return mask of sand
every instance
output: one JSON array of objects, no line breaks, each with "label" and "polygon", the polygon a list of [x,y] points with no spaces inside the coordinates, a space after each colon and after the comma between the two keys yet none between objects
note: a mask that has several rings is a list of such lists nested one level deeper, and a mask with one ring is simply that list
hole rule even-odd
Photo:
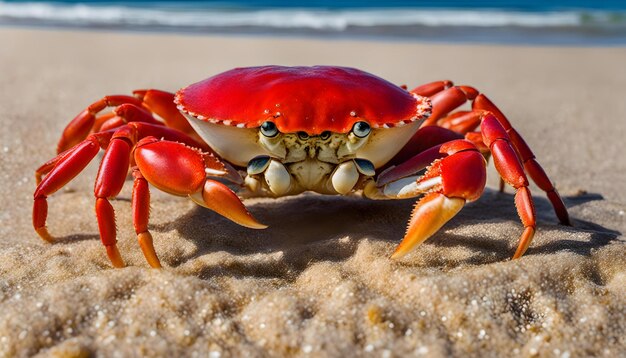
[{"label": "sand", "polygon": [[[0,286],[0,356],[108,357],[123,356],[399,356],[534,356],[547,357],[626,356],[626,204],[626,100],[626,48],[546,48],[317,40],[53,31],[1,28],[0,33]],[[399,262],[387,259],[403,234],[414,200],[380,202],[310,194],[280,199],[246,200],[247,207],[270,228],[261,232],[242,228],[189,201],[153,191],[151,227],[164,270],[149,269],[134,238],[129,207],[130,181],[114,205],[118,215],[119,247],[129,267],[113,270],[99,241],[93,209],[92,187],[97,165],[93,165],[50,200],[49,228],[59,243],[42,243],[30,225],[35,168],[54,155],[55,145],[64,125],[88,104],[106,94],[129,93],[132,89],[152,87],[173,90],[232,67],[265,64],[305,65],[330,64],[358,67],[400,84],[413,85],[444,78],[476,86],[497,102],[524,136],[561,192],[573,218],[574,228],[559,225],[544,195],[533,186],[538,214],[538,233],[525,257],[511,262],[521,228],[513,206],[512,189],[499,195],[495,170],[489,167],[489,188],[480,200],[469,205],[436,236]]]}]

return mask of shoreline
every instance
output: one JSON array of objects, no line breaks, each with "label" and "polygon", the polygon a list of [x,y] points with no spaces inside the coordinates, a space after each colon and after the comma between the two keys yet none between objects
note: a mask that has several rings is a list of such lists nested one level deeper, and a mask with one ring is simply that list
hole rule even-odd
[{"label": "shoreline", "polygon": [[379,37],[359,37],[324,35],[256,33],[235,32],[231,33],[207,32],[209,33],[177,31],[135,29],[97,28],[37,25],[24,25],[4,24],[0,23],[0,31],[12,32],[55,33],[73,35],[84,33],[99,36],[144,36],[150,38],[162,37],[167,38],[191,38],[240,41],[249,41],[258,42],[263,41],[293,43],[301,42],[322,43],[341,43],[366,45],[372,43],[381,45],[422,47],[451,48],[485,48],[504,49],[509,48],[523,50],[527,49],[544,50],[550,52],[556,50],[572,51],[599,50],[610,50],[621,51],[626,49],[626,38],[623,43],[607,44],[587,44],[577,43],[567,44],[545,43],[527,43],[521,42],[517,43],[469,41],[459,41],[411,39]]},{"label": "shoreline", "polygon": [[626,28],[622,30],[600,29],[591,30],[572,27],[565,27],[557,29],[545,28],[527,28],[516,26],[488,27],[456,26],[452,27],[440,26],[414,26],[401,31],[352,28],[344,31],[298,28],[293,29],[256,27],[214,27],[208,28],[196,27],[145,25],[146,26],[112,24],[108,25],[78,25],[31,20],[2,20],[0,24],[0,28],[7,28],[79,32],[100,32],[172,35],[187,36],[213,36],[224,37],[277,38],[334,41],[357,41],[361,42],[376,41],[396,43],[408,43],[466,45],[484,45],[526,47],[582,47],[587,48],[606,47],[615,48],[626,47]]}]

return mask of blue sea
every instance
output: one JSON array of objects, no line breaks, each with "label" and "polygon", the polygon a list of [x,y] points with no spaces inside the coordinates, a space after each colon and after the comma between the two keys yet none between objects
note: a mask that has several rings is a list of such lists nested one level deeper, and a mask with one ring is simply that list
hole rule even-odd
[{"label": "blue sea", "polygon": [[490,1],[486,0],[466,1],[456,0],[422,1],[391,0],[380,2],[365,0],[319,0],[304,2],[295,2],[283,0],[189,1],[0,1],[0,26],[33,26],[141,31],[179,32],[205,34],[233,34],[324,37],[329,38],[369,39],[373,38],[406,41],[494,43],[515,44],[608,46],[626,46],[626,0],[603,0],[544,1],[538,0]]}]

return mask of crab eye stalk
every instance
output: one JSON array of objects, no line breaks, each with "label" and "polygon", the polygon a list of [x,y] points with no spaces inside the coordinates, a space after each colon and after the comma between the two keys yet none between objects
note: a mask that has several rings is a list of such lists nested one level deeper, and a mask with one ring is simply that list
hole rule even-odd
[{"label": "crab eye stalk", "polygon": [[352,129],[352,134],[353,132],[355,136],[359,138],[363,138],[369,135],[371,129],[370,125],[367,122],[361,121],[355,123]]},{"label": "crab eye stalk", "polygon": [[270,121],[266,121],[261,125],[260,130],[263,135],[267,137],[274,137],[279,133],[278,129],[274,123]]},{"label": "crab eye stalk", "polygon": [[321,133],[320,137],[322,140],[326,140],[326,139],[330,138],[331,134],[331,132],[329,131],[325,131]]}]

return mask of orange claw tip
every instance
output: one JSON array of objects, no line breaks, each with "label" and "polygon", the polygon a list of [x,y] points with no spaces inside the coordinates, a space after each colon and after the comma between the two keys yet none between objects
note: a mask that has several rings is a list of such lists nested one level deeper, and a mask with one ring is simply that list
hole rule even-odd
[{"label": "orange claw tip", "polygon": [[447,222],[459,212],[465,203],[464,199],[455,197],[450,198],[438,193],[431,193],[422,198],[414,208],[405,236],[391,257],[393,259],[397,259],[402,257],[410,252],[416,247],[434,234]]},{"label": "orange claw tip", "polygon": [[390,257],[390,259],[396,260],[394,259],[400,259],[406,255],[409,251],[401,249],[400,244],[395,250],[393,254]]},{"label": "orange claw tip", "polygon": [[264,229],[268,226],[258,222],[249,212],[236,194],[224,184],[211,180],[206,180],[202,194],[202,205],[229,219],[238,224],[253,229]]},{"label": "orange claw tip", "polygon": [[43,240],[47,242],[52,243],[54,242],[54,238],[52,236],[49,232],[46,226],[43,227],[37,228],[36,231],[38,234]]},{"label": "orange claw tip", "polygon": [[109,258],[112,264],[115,268],[121,268],[125,267],[125,264],[122,258],[116,245],[114,244],[115,245],[104,246],[106,247],[107,255]]},{"label": "orange claw tip", "polygon": [[528,226],[530,227],[526,227],[523,233],[520,238],[520,242],[516,251],[512,259],[517,259],[524,255],[524,254],[527,250],[534,236],[535,232],[535,228]]}]

